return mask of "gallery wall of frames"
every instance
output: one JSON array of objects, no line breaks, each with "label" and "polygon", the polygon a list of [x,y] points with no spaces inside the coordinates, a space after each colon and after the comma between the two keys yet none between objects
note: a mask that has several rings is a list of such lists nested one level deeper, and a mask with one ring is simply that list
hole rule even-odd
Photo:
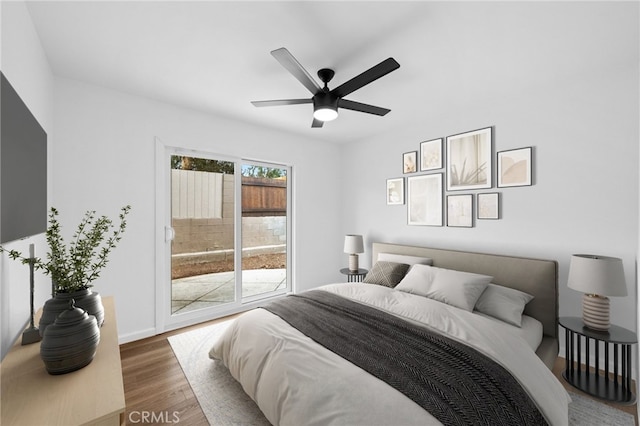
[{"label": "gallery wall of frames", "polygon": [[409,225],[461,227],[474,227],[477,220],[497,220],[501,218],[501,206],[502,192],[496,191],[497,188],[532,186],[532,170],[533,148],[529,147],[500,151],[494,154],[493,126],[421,142],[415,151],[402,153],[402,176],[386,180],[386,196],[388,205],[407,205],[407,220]]}]

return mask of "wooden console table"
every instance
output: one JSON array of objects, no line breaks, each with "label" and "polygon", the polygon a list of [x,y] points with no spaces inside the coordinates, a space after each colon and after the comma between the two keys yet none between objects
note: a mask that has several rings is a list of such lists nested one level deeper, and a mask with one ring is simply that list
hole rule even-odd
[{"label": "wooden console table", "polygon": [[94,360],[87,366],[74,372],[62,375],[49,375],[40,356],[40,343],[21,346],[20,338],[1,363],[1,411],[0,424],[5,426],[40,425],[120,425],[124,419],[125,403],[122,371],[113,298],[104,296],[105,320],[101,330],[100,342]]}]

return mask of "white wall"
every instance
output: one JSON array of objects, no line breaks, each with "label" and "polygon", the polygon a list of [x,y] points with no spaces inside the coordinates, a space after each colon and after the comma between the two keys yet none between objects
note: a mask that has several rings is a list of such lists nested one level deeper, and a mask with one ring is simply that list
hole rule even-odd
[{"label": "white wall", "polygon": [[[341,278],[335,271],[347,261],[341,250],[343,233],[363,233],[367,242],[386,241],[551,258],[560,261],[560,315],[580,315],[580,295],[566,288],[569,257],[574,252],[600,253],[623,258],[630,296],[612,299],[612,322],[636,330],[636,262],[640,233],[639,225],[638,80],[637,51],[633,67],[607,70],[585,70],[585,74],[528,92],[501,91],[511,97],[490,99],[449,111],[443,111],[399,132],[340,147],[283,134],[72,81],[54,80],[23,2],[2,2],[2,69],[47,131],[50,145],[49,203],[61,209],[64,228],[71,231],[87,208],[113,216],[123,204],[133,204],[128,230],[96,287],[103,295],[116,295],[120,333],[124,338],[154,327],[155,272],[154,247],[154,139],[219,153],[294,164],[296,171],[296,223],[297,282],[300,290]],[[401,153],[419,148],[418,142],[491,125],[495,127],[495,150],[535,146],[535,186],[501,189],[503,217],[500,221],[479,221],[473,229],[414,227],[406,226],[406,206],[385,206],[384,187],[386,178],[401,176]],[[0,324],[3,355],[28,319],[28,268],[2,257],[0,261]],[[44,237],[18,242],[15,247],[24,251],[35,240],[39,256],[44,254]],[[37,305],[47,299],[48,279],[37,278]],[[535,81],[536,75],[522,75],[522,81]],[[366,253],[361,260],[365,266],[370,262]],[[332,167],[341,156],[342,167]]]},{"label": "white wall", "polygon": [[[638,247],[638,177],[639,101],[638,60],[631,66],[590,74],[586,69],[584,74],[534,91],[513,94],[510,98],[494,98],[425,118],[424,122],[390,135],[382,135],[375,139],[345,146],[343,152],[344,181],[350,183],[343,193],[343,229],[365,235],[367,246],[374,240],[503,254],[511,254],[557,260],[559,264],[560,315],[581,316],[581,294],[566,287],[570,256],[574,253],[595,253],[623,258],[629,297],[612,299],[611,322],[635,331],[637,323],[636,259]],[[387,206],[385,202],[385,180],[402,176],[401,153],[419,149],[419,142],[494,125],[495,151],[534,146],[534,183],[532,187],[497,188],[502,195],[502,220],[477,222],[474,228],[424,227],[407,225],[407,206]],[[536,77],[524,75],[523,80]]]},{"label": "white wall", "polygon": [[142,337],[155,327],[155,290],[160,278],[155,276],[155,137],[170,146],[182,145],[219,154],[287,164],[294,167],[295,272],[294,283],[300,291],[332,280],[340,263],[341,247],[340,236],[327,231],[340,229],[340,210],[336,203],[336,190],[339,186],[339,176],[331,168],[339,154],[339,148],[335,145],[272,131],[70,80],[55,79],[55,124],[57,140],[52,159],[55,166],[52,204],[60,209],[62,229],[73,229],[86,209],[96,210],[100,214],[115,216],[122,205],[131,204],[132,210],[126,231],[120,245],[114,251],[109,264],[94,287],[103,295],[115,295],[120,341]]},{"label": "white wall", "polygon": [[[24,2],[1,2],[1,70],[46,132],[48,137],[49,157],[53,143],[53,113],[52,109],[53,87],[53,76]],[[13,342],[20,334],[29,319],[29,270],[27,266],[11,260],[4,253],[0,258],[0,359],[5,355]],[[42,257],[46,254],[46,243],[43,234],[35,237],[6,244],[6,248],[28,253],[29,244],[34,243],[36,247],[36,255]],[[41,306],[50,295],[50,281],[37,273],[35,285],[36,307]],[[49,199],[51,192],[51,162],[49,162]]]}]

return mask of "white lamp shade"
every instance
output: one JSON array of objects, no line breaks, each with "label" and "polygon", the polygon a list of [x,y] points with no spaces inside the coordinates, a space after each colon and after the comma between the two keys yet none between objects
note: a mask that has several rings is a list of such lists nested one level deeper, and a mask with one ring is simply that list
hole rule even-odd
[{"label": "white lamp shade", "polygon": [[346,235],[344,243],[344,252],[349,254],[364,253],[364,248],[363,239],[362,235]]},{"label": "white lamp shade", "polygon": [[594,294],[604,296],[627,296],[627,290],[623,267],[622,260],[618,258],[597,255],[575,254],[571,259],[568,281],[568,288],[588,294]]}]

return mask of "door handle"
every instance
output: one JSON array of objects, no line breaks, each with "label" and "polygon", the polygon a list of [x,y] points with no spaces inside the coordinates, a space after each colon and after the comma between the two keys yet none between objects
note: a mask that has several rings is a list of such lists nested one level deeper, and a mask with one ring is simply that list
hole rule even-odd
[{"label": "door handle", "polygon": [[170,226],[165,226],[165,242],[170,242],[174,240],[175,238],[175,229]]}]

